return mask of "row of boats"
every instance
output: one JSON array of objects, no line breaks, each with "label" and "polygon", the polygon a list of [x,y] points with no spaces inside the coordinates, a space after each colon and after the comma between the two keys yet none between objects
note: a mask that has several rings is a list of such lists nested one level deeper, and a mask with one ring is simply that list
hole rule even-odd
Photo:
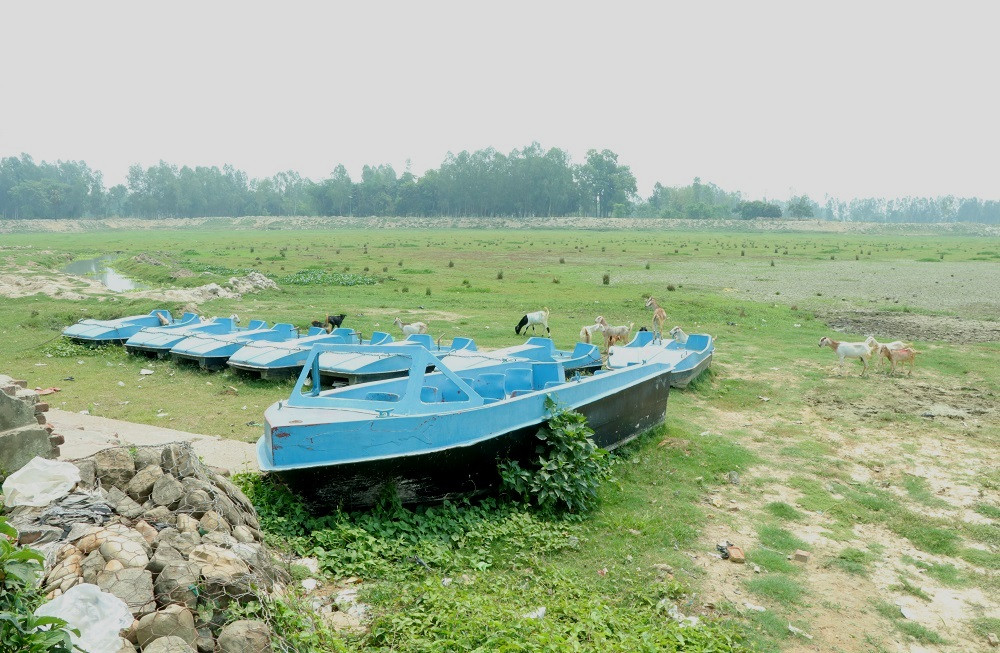
[{"label": "row of boats", "polygon": [[[683,387],[709,367],[714,350],[714,340],[707,334],[691,334],[684,343],[656,339],[652,333],[640,330],[629,344],[610,347],[606,367],[596,346],[579,342],[572,351],[557,350],[549,338],[530,338],[525,344],[487,352],[478,351],[471,339],[456,338],[449,347],[438,347],[429,336],[413,336],[395,343],[388,334],[374,334],[366,340],[349,328],[298,337],[292,325],[251,324],[242,331],[225,319],[203,322],[188,314],[175,323],[162,324],[162,310],[147,315],[102,322],[86,320],[65,330],[75,341],[102,331],[105,342],[116,341],[140,352],[160,351],[170,337],[185,334],[167,350],[171,356],[216,360],[225,355],[220,347],[238,345],[225,359],[230,366],[244,365],[265,369],[270,364],[302,369],[289,398],[271,405],[264,413],[264,431],[257,443],[258,464],[263,471],[279,474],[312,505],[354,507],[371,506],[390,489],[405,503],[435,501],[461,494],[487,491],[498,482],[497,460],[528,460],[537,455],[535,434],[550,416],[549,403],[585,414],[597,445],[612,450],[664,420],[670,386]],[[325,390],[322,383],[332,372],[348,374],[348,385]],[[218,323],[226,324],[217,331],[182,332]],[[238,334],[265,332],[272,334],[240,342]]]}]

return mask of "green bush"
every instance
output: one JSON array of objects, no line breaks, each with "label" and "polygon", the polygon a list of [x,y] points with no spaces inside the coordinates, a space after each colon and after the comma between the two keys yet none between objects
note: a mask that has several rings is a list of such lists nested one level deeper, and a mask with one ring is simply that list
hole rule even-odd
[{"label": "green bush", "polygon": [[[503,490],[546,511],[562,511],[579,512],[588,510],[596,503],[597,489],[609,475],[610,469],[607,452],[597,447],[591,438],[593,431],[588,427],[584,415],[573,411],[561,410],[553,413],[547,424],[537,432],[536,437],[543,443],[537,448],[538,458],[526,467],[515,461],[504,461],[499,466]],[[555,409],[555,404],[549,399],[546,404],[551,413]]]}]

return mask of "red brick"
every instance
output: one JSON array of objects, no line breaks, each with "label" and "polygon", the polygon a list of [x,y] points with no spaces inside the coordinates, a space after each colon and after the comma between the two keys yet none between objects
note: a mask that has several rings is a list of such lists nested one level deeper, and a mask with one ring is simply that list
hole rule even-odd
[{"label": "red brick", "polygon": [[58,434],[54,434],[49,437],[50,445],[56,446],[60,446],[65,444],[65,436]]},{"label": "red brick", "polygon": [[801,562],[808,562],[810,556],[809,552],[801,550],[796,550],[793,556],[794,560]]},{"label": "red brick", "polygon": [[36,414],[36,420],[38,424],[43,425],[47,423],[47,419],[45,415],[43,414]]},{"label": "red brick", "polygon": [[35,404],[35,412],[38,413],[45,412],[49,410],[49,404],[44,402],[40,402]]},{"label": "red brick", "polygon": [[740,547],[734,546],[728,547],[729,556],[729,560],[735,563],[741,564],[745,562],[745,555],[743,551]]}]

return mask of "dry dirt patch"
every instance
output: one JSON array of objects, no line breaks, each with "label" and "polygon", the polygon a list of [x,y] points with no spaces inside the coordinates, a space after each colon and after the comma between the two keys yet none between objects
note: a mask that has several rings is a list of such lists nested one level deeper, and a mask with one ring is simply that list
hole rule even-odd
[{"label": "dry dirt patch", "polygon": [[930,419],[944,419],[965,420],[970,418],[987,419],[995,415],[1000,397],[990,390],[968,386],[960,386],[911,380],[906,378],[897,383],[880,384],[877,391],[861,397],[844,397],[824,389],[813,390],[806,397],[806,402],[822,415],[830,417],[851,417],[864,423],[885,414],[921,416]]}]

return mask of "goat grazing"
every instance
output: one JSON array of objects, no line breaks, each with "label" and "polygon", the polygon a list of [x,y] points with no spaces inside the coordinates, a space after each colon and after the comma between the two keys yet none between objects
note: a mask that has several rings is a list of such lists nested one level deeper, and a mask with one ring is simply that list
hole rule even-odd
[{"label": "goat grazing", "polygon": [[548,321],[550,312],[546,306],[543,310],[525,314],[521,319],[515,328],[515,333],[520,336],[522,329],[526,331],[527,327],[530,326],[534,335],[536,325],[540,325],[544,326],[547,334],[551,333],[548,325]]},{"label": "goat grazing", "polygon": [[592,325],[586,325],[581,328],[579,336],[580,336],[580,341],[591,345],[595,332],[604,332],[604,326],[598,322]]},{"label": "goat grazing", "polygon": [[820,347],[829,347],[836,352],[839,358],[839,364],[842,369],[845,358],[857,358],[861,360],[863,365],[862,377],[868,369],[868,361],[872,354],[872,349],[866,342],[858,342],[850,343],[833,340],[827,337],[822,337],[819,342]]},{"label": "goat grazing", "polygon": [[333,329],[341,327],[344,319],[346,318],[346,314],[341,314],[337,315],[328,315],[324,321],[314,320],[311,322],[311,326],[323,328],[327,333],[331,333]]},{"label": "goat grazing", "polygon": [[902,342],[898,340],[888,343],[879,343],[874,336],[870,335],[866,338],[865,343],[869,345],[876,357],[876,369],[880,370],[882,366],[882,358],[879,354],[881,347],[884,346],[892,350],[899,350],[907,348],[912,348],[912,344]]},{"label": "goat grazing", "polygon": [[890,360],[891,366],[890,375],[894,374],[897,363],[909,363],[909,367],[908,376],[912,375],[915,358],[918,352],[910,347],[906,347],[898,349],[893,349],[887,344],[880,344],[878,350],[879,354]]},{"label": "goat grazing", "polygon": [[669,331],[669,335],[673,338],[672,339],[680,344],[686,344],[688,340],[688,336],[679,326],[675,326]]},{"label": "goat grazing", "polygon": [[662,340],[662,329],[667,316],[664,309],[658,305],[654,298],[651,296],[646,300],[645,307],[653,309],[652,328],[655,338]]},{"label": "goat grazing", "polygon": [[394,321],[394,325],[398,327],[402,330],[403,334],[407,336],[417,334],[426,334],[428,329],[426,324],[422,322],[404,323],[398,316]]}]

